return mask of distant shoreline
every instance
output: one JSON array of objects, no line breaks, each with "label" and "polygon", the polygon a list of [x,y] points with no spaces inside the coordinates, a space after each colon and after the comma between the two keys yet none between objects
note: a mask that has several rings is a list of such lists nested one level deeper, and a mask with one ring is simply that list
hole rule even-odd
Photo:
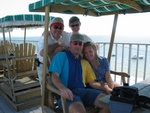
[{"label": "distant shoreline", "polygon": [[[141,44],[150,44],[150,37],[146,37],[142,38],[137,36],[136,38],[134,37],[135,38],[130,37],[126,38],[128,37],[118,37],[120,38],[117,37],[115,38],[114,43],[134,43],[138,44],[136,43]],[[110,42],[110,37],[108,36],[102,36],[94,35],[96,36],[92,35],[88,37],[90,37],[94,42]],[[30,37],[26,37],[26,40],[31,41],[38,41],[40,37],[41,36],[32,36]],[[12,37],[11,40],[19,40],[20,41],[25,39],[22,37]],[[0,37],[0,40],[3,40],[3,37]],[[6,37],[6,40],[9,40],[9,37]]]}]

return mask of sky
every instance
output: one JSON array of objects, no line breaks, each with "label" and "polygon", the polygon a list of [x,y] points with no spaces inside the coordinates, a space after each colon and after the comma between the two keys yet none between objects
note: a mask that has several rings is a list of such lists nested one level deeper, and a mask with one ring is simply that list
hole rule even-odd
[{"label": "sky", "polygon": [[[118,22],[116,32],[116,36],[130,36],[134,37],[139,36],[150,37],[150,33],[149,29],[150,23],[150,13],[143,13],[141,14],[133,14],[119,15],[118,20]],[[94,17],[80,15],[76,15],[80,18],[81,24],[81,28],[80,32],[89,35],[98,35],[103,36],[108,35],[106,36],[111,36],[112,29],[114,16],[112,15],[110,16]],[[8,15],[27,14],[30,14],[31,12],[28,11],[28,5],[31,3],[38,1],[39,0],[0,0],[0,18],[1,18]],[[71,32],[70,28],[68,26],[68,22],[70,17],[75,15],[68,15],[56,14],[52,13],[49,15],[57,17],[62,17],[64,20],[65,25],[65,29],[63,30]],[[38,29],[33,30],[27,30],[27,36],[41,36],[42,32],[43,32],[43,28]],[[24,36],[24,30],[15,29],[11,34],[11,36]],[[31,13],[38,14],[43,14],[44,16],[44,13],[37,13],[33,12]]]}]

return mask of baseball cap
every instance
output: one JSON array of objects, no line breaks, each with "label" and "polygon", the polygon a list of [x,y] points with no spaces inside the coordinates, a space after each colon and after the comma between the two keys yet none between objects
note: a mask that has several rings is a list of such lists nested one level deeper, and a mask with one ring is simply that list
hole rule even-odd
[{"label": "baseball cap", "polygon": [[109,109],[111,113],[131,113],[132,110],[134,105],[132,104],[126,103],[115,101],[110,100],[109,105]]},{"label": "baseball cap", "polygon": [[50,26],[54,24],[57,25],[64,26],[64,22],[62,18],[58,17],[56,17],[51,21]]},{"label": "baseball cap", "polygon": [[78,41],[79,42],[83,42],[84,44],[84,39],[83,35],[79,34],[73,34],[70,39],[70,42]]},{"label": "baseball cap", "polygon": [[74,16],[69,19],[69,24],[73,23],[74,22],[80,22],[80,19],[78,17]]}]

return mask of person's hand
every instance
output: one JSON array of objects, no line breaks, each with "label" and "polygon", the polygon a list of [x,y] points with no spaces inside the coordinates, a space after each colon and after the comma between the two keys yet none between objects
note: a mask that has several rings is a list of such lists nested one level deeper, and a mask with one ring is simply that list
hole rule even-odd
[{"label": "person's hand", "polygon": [[111,94],[112,90],[108,85],[109,84],[104,84],[104,88],[107,94]]},{"label": "person's hand", "polygon": [[106,88],[106,92],[107,94],[111,94],[112,90],[111,88]]},{"label": "person's hand", "polygon": [[62,42],[57,42],[58,46],[56,47],[61,47],[65,44],[60,43]]},{"label": "person's hand", "polygon": [[61,90],[60,88],[61,94],[61,96],[67,99],[72,100],[73,100],[73,95],[71,90],[67,88],[62,88]]}]

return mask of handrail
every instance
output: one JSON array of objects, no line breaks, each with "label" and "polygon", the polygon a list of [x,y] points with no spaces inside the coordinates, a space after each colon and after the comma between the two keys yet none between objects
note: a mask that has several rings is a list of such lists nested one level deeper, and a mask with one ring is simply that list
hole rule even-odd
[{"label": "handrail", "polygon": [[[130,78],[128,82],[131,84],[134,84],[141,81],[146,79],[146,78],[150,77],[150,70],[149,72],[150,66],[150,48],[150,44],[136,43],[114,43],[113,52],[112,50],[110,65],[110,69],[114,71],[123,72],[125,72],[129,74],[130,76]],[[108,42],[97,42],[99,49],[98,47],[98,51],[99,55],[107,57],[108,55],[108,48],[110,43]],[[133,55],[136,55],[137,53],[138,50],[139,52],[139,57],[142,53],[143,57],[143,59],[136,59],[132,59]],[[38,41],[26,41],[34,44],[37,48],[37,45]],[[23,42],[24,41],[20,41],[12,40],[12,42],[14,42],[18,43],[18,44]],[[138,68],[136,63],[139,63]],[[137,49],[137,47],[139,44],[139,49]],[[118,78],[114,78],[114,80],[116,79]],[[137,73],[137,78],[136,76]],[[138,62],[136,61],[138,60]]]}]

